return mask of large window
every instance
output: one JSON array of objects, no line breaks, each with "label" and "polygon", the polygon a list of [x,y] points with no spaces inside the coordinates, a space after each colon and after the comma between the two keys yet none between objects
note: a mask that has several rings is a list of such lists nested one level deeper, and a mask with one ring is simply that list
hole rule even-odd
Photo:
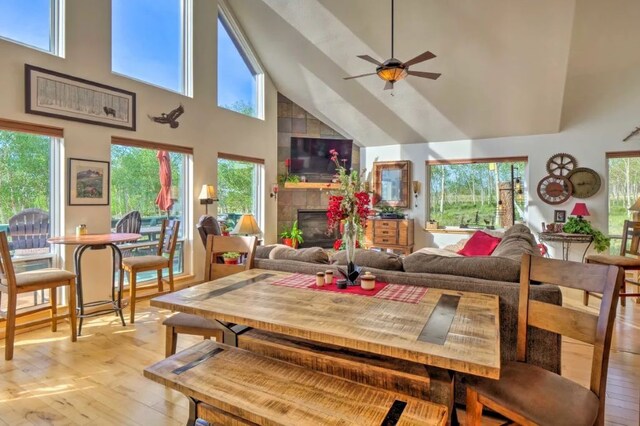
[{"label": "large window", "polygon": [[218,33],[218,67],[217,71],[218,79],[218,106],[250,116],[263,118],[263,92],[264,78],[263,73],[255,57],[251,51],[237,24],[223,2],[221,2],[217,21]]},{"label": "large window", "polygon": [[254,215],[261,229],[263,228],[262,217],[263,172],[263,166],[261,160],[241,159],[227,157],[223,154],[219,154],[218,163],[218,220],[231,231],[238,220],[244,213],[250,213]]},{"label": "large window", "polygon": [[[184,257],[183,235],[187,226],[185,210],[188,202],[186,186],[191,155],[185,153],[166,151],[151,148],[114,143],[111,150],[111,227],[115,230],[119,220],[131,211],[138,211],[142,218],[141,229],[142,239],[136,243],[136,249],[129,251],[128,255],[140,255],[155,254],[162,220],[166,218],[174,218],[181,221],[178,242],[174,259],[174,273],[183,273]],[[169,157],[170,189],[172,205],[167,211],[155,203],[163,184],[169,182],[163,175],[167,170],[160,167],[160,157],[166,153]],[[155,271],[147,276],[140,275],[141,280],[155,278]],[[121,141],[114,138],[114,142]]]},{"label": "large window", "polygon": [[619,253],[623,225],[625,220],[632,220],[632,212],[628,210],[636,201],[640,195],[640,152],[622,152],[620,153],[608,153],[608,208],[609,212],[608,217],[608,233],[613,238],[611,244],[610,252],[615,254]]},{"label": "large window", "polygon": [[[16,273],[50,267],[54,265],[52,248],[47,242],[47,238],[58,233],[58,204],[60,197],[58,190],[59,168],[55,166],[59,163],[59,139],[53,137],[5,130],[0,130],[0,230],[7,233],[12,260]],[[23,294],[18,297],[18,307],[25,307],[45,302],[49,298],[48,290],[34,294]],[[2,310],[6,307],[6,302],[3,298]]]},{"label": "large window", "polygon": [[142,81],[180,93],[191,95],[190,83],[191,51],[191,9],[192,0],[112,0],[112,71]]},{"label": "large window", "polygon": [[64,0],[1,0],[0,5],[0,37],[61,56],[63,56],[63,32]]},{"label": "large window", "polygon": [[514,221],[523,221],[525,216],[524,178],[526,163],[526,158],[498,159],[453,162],[427,162],[429,184],[429,219],[437,221],[439,226],[447,226],[467,228],[501,228],[509,225]]}]

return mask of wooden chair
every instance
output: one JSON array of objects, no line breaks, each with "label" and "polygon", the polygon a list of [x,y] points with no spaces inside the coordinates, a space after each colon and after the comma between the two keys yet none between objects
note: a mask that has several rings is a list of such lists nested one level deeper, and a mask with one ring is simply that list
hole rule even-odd
[{"label": "wooden chair", "polygon": [[[466,425],[480,425],[484,405],[521,425],[603,425],[608,362],[619,289],[623,280],[623,271],[620,267],[572,262],[544,258],[523,254],[521,272],[518,316],[517,361],[503,363],[499,380],[477,378],[469,379],[467,390]],[[559,375],[527,363],[527,337],[528,327],[535,327],[570,337],[593,345],[593,358],[589,390]],[[529,286],[532,281],[597,292],[603,294],[599,315],[529,299]]]},{"label": "wooden chair", "polygon": [[[586,262],[589,263],[611,265],[618,266],[624,269],[625,272],[630,271],[640,271],[640,222],[636,222],[625,220],[623,227],[621,250],[619,255],[594,254],[586,256]],[[626,297],[639,297],[640,293],[626,293],[626,283],[638,286],[640,283],[631,279],[627,279],[625,273],[625,278],[622,284],[619,295],[621,305],[626,307]],[[584,306],[588,305],[590,292],[585,290],[583,298]],[[600,297],[599,295],[593,294],[594,297]]]},{"label": "wooden chair", "polygon": [[142,221],[141,216],[139,211],[134,210],[127,213],[116,223],[115,228],[115,233],[132,233],[139,234],[141,229]]},{"label": "wooden chair", "polygon": [[[71,339],[74,343],[77,339],[76,318],[76,301],[75,274],[61,269],[50,268],[19,273],[15,273],[10,256],[7,237],[5,232],[0,232],[0,294],[7,293],[6,331],[5,354],[5,360],[12,360],[15,338],[15,333],[17,329],[51,322],[51,328],[53,332],[57,332],[57,322],[61,319],[70,318]],[[50,306],[42,306],[19,313],[17,311],[17,295],[44,289],[50,289]],[[70,313],[58,316],[57,305],[57,287],[69,286],[68,309]],[[40,312],[50,309],[50,317],[16,325],[16,318],[29,314]]]},{"label": "wooden chair", "polygon": [[[219,236],[209,235],[207,239],[206,250],[204,281],[210,281],[244,271],[253,268],[253,264],[257,242],[256,237]],[[176,353],[177,334],[201,335],[206,339],[213,337],[219,342],[223,342],[223,333],[219,323],[196,315],[179,313],[166,319],[163,323],[166,327],[166,345],[165,350],[166,358]],[[223,253],[232,251],[238,252],[244,255],[244,263],[237,265],[227,265],[217,263],[217,258]]]},{"label": "wooden chair", "polygon": [[[178,235],[180,221],[176,220],[169,220],[165,219],[162,224],[157,252],[156,255],[137,256],[122,258],[122,265],[123,273],[120,274],[120,290],[124,285],[124,271],[128,272],[129,282],[130,306],[130,322],[132,325],[135,321],[135,309],[137,285],[136,281],[138,272],[157,271],[157,286],[158,292],[163,292],[163,287],[164,281],[162,277],[162,271],[167,267],[169,274],[168,282],[171,292],[174,291],[173,270],[173,261]],[[141,287],[138,289],[147,289],[155,286],[155,284]]]}]

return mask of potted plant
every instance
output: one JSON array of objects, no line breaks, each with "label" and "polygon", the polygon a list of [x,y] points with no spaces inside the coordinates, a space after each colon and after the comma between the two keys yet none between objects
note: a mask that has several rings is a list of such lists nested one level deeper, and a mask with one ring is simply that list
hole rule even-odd
[{"label": "potted plant", "polygon": [[591,223],[579,216],[577,217],[570,217],[567,221],[563,228],[564,233],[581,234],[587,234],[592,236],[595,250],[598,252],[606,251],[610,245],[610,239],[604,235],[601,231],[594,229]]},{"label": "potted plant", "polygon": [[302,235],[303,234],[301,230],[299,230],[297,221],[294,221],[292,226],[290,230],[284,230],[280,235],[282,239],[282,243],[286,245],[294,248],[298,247],[300,243],[304,242]]},{"label": "potted plant", "polygon": [[238,259],[240,258],[241,254],[238,252],[226,252],[222,255],[225,264],[230,264],[228,265],[234,264],[238,264]]}]

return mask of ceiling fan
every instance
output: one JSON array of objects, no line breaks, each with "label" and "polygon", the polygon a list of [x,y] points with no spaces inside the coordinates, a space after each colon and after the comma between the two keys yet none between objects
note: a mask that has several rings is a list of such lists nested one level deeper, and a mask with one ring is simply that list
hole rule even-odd
[{"label": "ceiling fan", "polygon": [[353,79],[373,75],[377,75],[386,82],[384,90],[393,89],[394,83],[403,79],[408,75],[435,80],[439,78],[441,74],[428,72],[416,71],[411,71],[409,67],[436,57],[433,53],[427,51],[403,63],[394,57],[394,4],[395,0],[391,0],[391,59],[381,62],[368,55],[357,55],[362,59],[377,65],[376,72],[363,74],[355,76],[345,77],[345,80]]}]

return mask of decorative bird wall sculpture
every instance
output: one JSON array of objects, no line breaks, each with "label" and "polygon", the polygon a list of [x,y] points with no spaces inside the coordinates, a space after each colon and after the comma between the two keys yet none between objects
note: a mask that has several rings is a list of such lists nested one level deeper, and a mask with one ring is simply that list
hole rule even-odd
[{"label": "decorative bird wall sculpture", "polygon": [[175,128],[179,127],[179,123],[177,120],[184,112],[184,108],[180,103],[180,106],[173,110],[168,113],[161,113],[161,115],[156,117],[148,115],[151,120],[157,123],[164,124],[169,124],[170,127],[175,129]]}]

